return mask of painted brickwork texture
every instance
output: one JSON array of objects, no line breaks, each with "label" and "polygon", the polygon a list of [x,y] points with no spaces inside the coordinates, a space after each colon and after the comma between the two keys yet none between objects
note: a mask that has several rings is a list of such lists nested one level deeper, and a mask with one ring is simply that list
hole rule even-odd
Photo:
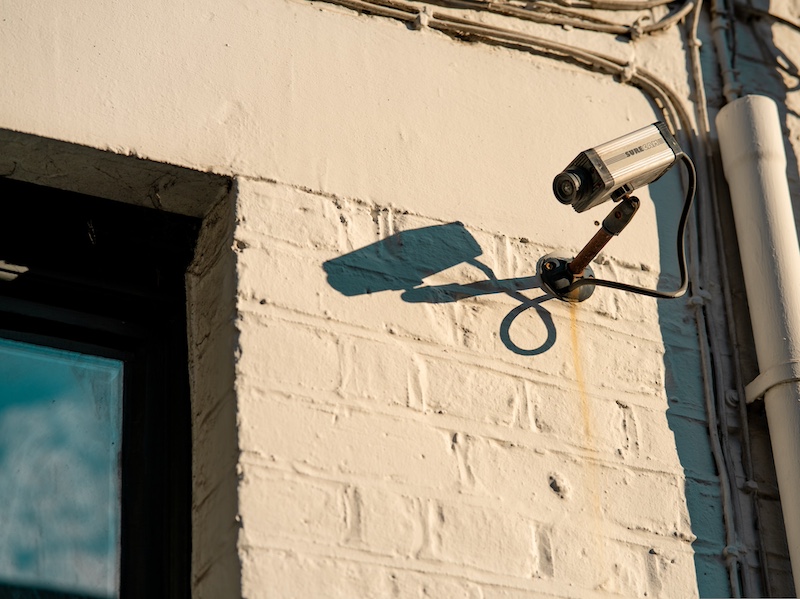
[{"label": "painted brickwork texture", "polygon": [[[654,301],[601,291],[579,307],[552,301],[535,303],[506,326],[511,312],[523,305],[519,296],[481,290],[498,289],[496,281],[532,277],[538,257],[551,250],[527,239],[514,239],[468,224],[450,224],[389,206],[317,194],[270,182],[240,180],[235,238],[237,256],[239,353],[235,388],[239,397],[241,553],[245,597],[585,597],[606,596],[689,597],[697,594],[684,476],[666,414],[664,348]],[[656,274],[635,266],[600,260],[599,272],[654,286]],[[440,253],[431,264],[420,266],[426,254],[407,247],[412,242]],[[417,276],[462,257],[466,260],[419,281]],[[544,292],[531,288],[526,295],[536,301]]]}]

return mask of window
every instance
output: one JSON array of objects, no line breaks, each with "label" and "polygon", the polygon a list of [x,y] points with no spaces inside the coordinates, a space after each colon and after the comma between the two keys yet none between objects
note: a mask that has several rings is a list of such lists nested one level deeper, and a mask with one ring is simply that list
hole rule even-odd
[{"label": "window", "polygon": [[30,344],[0,339],[0,481],[0,505],[4,506],[0,522],[0,580],[50,587],[60,587],[101,596],[115,596],[119,585],[119,478],[117,469],[121,434],[121,413],[123,362]]},{"label": "window", "polygon": [[0,493],[1,505],[17,507],[0,510],[0,597],[188,597],[191,544],[191,452],[184,274],[193,252],[199,220],[24,183],[1,180],[0,191],[3,228],[0,243],[0,475],[5,487]]}]

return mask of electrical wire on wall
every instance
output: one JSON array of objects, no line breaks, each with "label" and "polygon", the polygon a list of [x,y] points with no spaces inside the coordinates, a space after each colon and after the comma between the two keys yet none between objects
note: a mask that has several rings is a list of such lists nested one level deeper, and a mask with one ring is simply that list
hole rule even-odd
[{"label": "electrical wire on wall", "polygon": [[[401,20],[416,29],[429,28],[456,38],[502,46],[567,61],[591,70],[612,76],[620,82],[639,88],[655,102],[670,127],[698,159],[700,170],[699,201],[695,203],[695,225],[689,237],[689,256],[690,304],[693,308],[699,339],[705,403],[712,454],[719,474],[726,545],[723,554],[733,597],[756,596],[758,592],[749,570],[741,558],[741,544],[737,531],[743,531],[742,510],[735,485],[736,471],[729,450],[725,382],[731,378],[725,373],[720,360],[726,354],[720,344],[725,335],[720,331],[719,317],[709,317],[708,294],[701,283],[712,279],[709,262],[700,260],[703,250],[702,240],[715,239],[717,256],[722,255],[720,226],[714,215],[719,203],[708,114],[700,55],[700,43],[697,32],[703,0],[688,0],[657,21],[648,23],[641,18],[628,25],[593,16],[589,11],[641,11],[666,6],[672,0],[558,0],[521,3],[505,0],[435,0],[426,2],[422,7],[398,0],[321,0],[368,14]],[[515,19],[635,38],[671,28],[689,15],[691,19],[686,35],[696,111],[697,133],[679,95],[656,75],[619,58],[506,28],[431,9],[429,4],[445,8],[487,12]],[[732,62],[730,43],[724,32],[728,28],[724,0],[712,0],[712,26],[726,100],[734,99],[739,90]],[[748,481],[753,479],[742,382],[735,368],[732,376],[738,397],[743,443],[743,464]],[[733,314],[729,284],[724,267],[721,271],[725,313]],[[728,325],[727,337],[737,353],[735,331]],[[765,557],[759,530],[758,544],[763,564]]]},{"label": "electrical wire on wall", "polygon": [[[703,377],[706,388],[706,411],[714,458],[720,477],[726,538],[725,558],[729,568],[732,589],[736,592],[737,585],[733,577],[738,569],[745,597],[759,594],[745,562],[739,565],[740,545],[736,532],[744,530],[740,498],[733,485],[736,472],[730,451],[723,450],[730,446],[728,414],[726,405],[729,395],[723,387],[723,382],[727,380],[720,360],[714,357],[723,355],[719,340],[723,337],[719,324],[719,319],[708,313],[705,299],[698,296],[695,311],[696,323],[699,331],[706,332],[700,338],[702,359],[704,363]],[[692,239],[698,245],[697,256],[704,254],[699,240],[715,239],[718,258],[722,253],[722,235],[719,220],[713,216],[718,213],[718,192],[714,175],[713,148],[710,137],[710,126],[700,54],[701,43],[697,35],[703,0],[699,0],[692,13],[687,35],[687,43],[695,94],[695,103],[700,143],[704,150],[703,155],[697,157],[709,186],[710,203],[697,207],[701,216]],[[747,478],[751,479],[749,436],[746,417],[742,418],[740,409],[743,449],[743,463]],[[730,288],[726,269],[722,268],[718,274],[722,281],[725,312],[732,315]],[[733,385],[736,389],[742,406],[744,405],[743,383],[735,368]],[[709,261],[702,261],[702,280],[711,280]],[[737,353],[735,332],[730,325],[727,331],[732,346]],[[762,539],[758,537],[760,555],[764,555]],[[756,499],[751,496],[753,506]]]},{"label": "electrical wire on wall", "polygon": [[[644,69],[635,67],[627,61],[590,50],[581,49],[563,43],[497,26],[479,22],[436,11],[429,11],[427,6],[421,9],[411,4],[394,0],[322,0],[329,3],[347,7],[364,13],[401,20],[418,28],[427,27],[460,39],[466,39],[544,54],[557,59],[567,60],[592,70],[614,76],[621,82],[629,84],[641,89],[653,99],[664,115],[665,120],[673,131],[682,136],[694,154],[698,154],[692,123],[678,95],[654,74]],[[639,5],[651,6],[651,2],[625,3],[634,9]]]},{"label": "electrical wire on wall", "polygon": [[[742,531],[746,530],[741,502],[748,502],[757,540],[762,588],[761,595],[773,596],[773,583],[768,575],[771,571],[759,506],[760,489],[756,481],[750,437],[747,405],[742,374],[737,367],[728,379],[723,379],[719,372],[719,361],[716,361],[715,377],[719,380],[731,380],[730,389],[726,392],[720,389],[717,394],[717,412],[719,416],[719,430],[723,446],[728,446],[729,431],[732,427],[725,404],[738,409],[739,439],[741,443],[741,465],[745,479],[742,488],[750,497],[743,498],[737,493],[733,494],[734,511],[737,517],[737,529]],[[738,79],[736,62],[737,52],[736,26],[728,17],[735,14],[749,24],[755,19],[767,19],[800,33],[800,25],[791,20],[773,13],[729,0],[711,0],[712,33],[726,101],[734,101],[743,91]],[[708,314],[708,338],[712,344],[712,354],[720,355],[714,347],[721,337],[720,330],[725,329],[730,342],[726,349],[732,352],[732,364],[742,364],[738,330],[731,316],[721,323],[719,314],[712,311]],[[707,232],[705,237],[716,239],[718,258],[724,261],[723,234],[720,218],[714,218],[721,213],[719,194],[713,189],[710,195],[713,205],[705,207],[708,214],[700,221]],[[701,138],[706,146],[708,164],[713,162],[713,147],[709,139],[710,126],[704,97],[697,97],[696,102]],[[795,78],[800,78],[796,67],[788,60],[788,65],[781,64],[780,55],[772,54],[761,35],[753,34],[766,60],[773,60],[776,68]],[[727,268],[722,268],[718,274],[727,315],[734,315],[732,287]],[[702,71],[699,67],[699,53],[695,51],[691,53],[695,88],[702,90]],[[753,575],[745,570],[743,574],[743,587],[747,596],[758,596]],[[691,50],[697,47],[697,26],[694,22],[689,40]],[[725,453],[727,470],[734,472],[734,465],[730,463],[730,452]],[[735,556],[738,547],[734,546],[728,557]],[[711,176],[712,189],[718,179]],[[746,555],[741,564],[746,568]]]},{"label": "electrical wire on wall", "polygon": [[629,25],[597,17],[586,11],[595,10],[620,11],[645,10],[666,5],[672,1],[656,0],[649,2],[619,2],[608,0],[599,0],[587,2],[572,2],[560,4],[555,2],[535,2],[517,3],[508,1],[460,0],[435,0],[425,3],[450,8],[477,10],[533,22],[557,25],[636,38],[642,35],[664,30],[676,24],[692,11],[694,0],[688,0],[659,20],[648,23],[649,19],[639,18]]}]

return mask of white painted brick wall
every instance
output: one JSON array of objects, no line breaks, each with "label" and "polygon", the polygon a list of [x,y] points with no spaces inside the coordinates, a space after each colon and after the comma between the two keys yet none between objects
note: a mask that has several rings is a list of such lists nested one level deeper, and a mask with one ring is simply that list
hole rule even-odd
[{"label": "white painted brick wall", "polygon": [[[345,297],[328,284],[322,263],[402,231],[445,223],[396,208],[313,193],[271,182],[239,179],[236,238],[240,354],[236,365],[241,457],[240,506],[244,596],[249,597],[429,597],[622,596],[672,597],[696,594],[683,475],[665,413],[663,347],[652,301],[599,291],[590,303],[575,307],[548,301],[556,332],[554,347],[537,356],[521,356],[506,349],[499,335],[500,322],[518,302],[499,293],[439,304],[403,302],[400,290]],[[512,239],[465,224],[485,252],[478,258],[501,278],[532,276],[538,256],[550,250],[528,240]],[[532,309],[511,330],[521,343],[541,344],[545,329]],[[485,273],[463,264],[426,279],[428,285],[485,280]],[[597,269],[652,285],[657,274],[606,258]]]}]

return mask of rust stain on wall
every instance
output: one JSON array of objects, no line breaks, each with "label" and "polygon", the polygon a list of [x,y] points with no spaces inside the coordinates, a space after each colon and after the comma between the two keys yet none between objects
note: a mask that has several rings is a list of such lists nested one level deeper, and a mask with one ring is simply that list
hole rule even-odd
[{"label": "rust stain on wall", "polygon": [[575,304],[570,304],[570,321],[571,343],[572,355],[576,382],[578,387],[581,405],[581,412],[584,438],[589,446],[593,445],[592,440],[593,435],[591,419],[591,412],[582,365],[578,331],[578,325],[577,316],[578,306]]},{"label": "rust stain on wall", "polygon": [[[606,545],[607,532],[601,502],[601,473],[596,462],[587,459],[581,460],[585,492],[591,507],[590,519],[593,532],[591,536],[590,547],[586,547],[585,551],[594,553],[590,557],[594,562],[603,564],[598,572],[609,572]],[[595,451],[595,441],[593,433],[591,406],[582,363],[582,353],[579,335],[578,314],[579,308],[578,304],[570,304],[570,326],[571,348],[575,380],[578,387],[584,444],[585,448],[591,451]],[[612,577],[603,575],[597,582],[594,588],[609,590],[609,584],[613,585]]]}]

